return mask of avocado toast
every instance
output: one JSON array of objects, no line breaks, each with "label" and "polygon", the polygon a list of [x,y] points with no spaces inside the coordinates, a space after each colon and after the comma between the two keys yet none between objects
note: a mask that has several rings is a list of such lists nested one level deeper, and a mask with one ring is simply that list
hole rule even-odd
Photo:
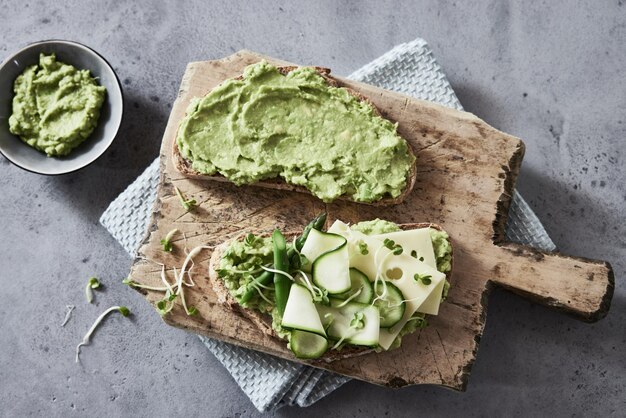
[{"label": "avocado toast", "polygon": [[[302,233],[288,233],[283,236],[292,245],[287,245],[287,263],[279,270],[271,262],[276,253],[275,244],[277,233],[256,235],[250,234],[228,241],[215,248],[209,264],[209,277],[219,302],[251,321],[264,333],[280,340],[285,340],[297,358],[329,362],[370,352],[391,350],[400,347],[402,336],[427,325],[427,315],[437,314],[439,305],[447,293],[452,265],[452,246],[446,233],[437,225],[427,223],[398,225],[386,221],[376,220],[349,226],[338,220],[325,233],[320,230],[326,215],[314,219]],[[281,309],[275,280],[282,272],[289,290]]]},{"label": "avocado toast", "polygon": [[225,81],[202,98],[195,98],[188,107],[186,116],[179,125],[172,155],[175,168],[189,178],[234,182],[238,185],[252,184],[268,188],[297,191],[313,194],[326,202],[339,199],[375,205],[390,205],[402,202],[412,189],[415,181],[415,155],[409,143],[397,134],[397,125],[384,118],[370,100],[352,89],[340,87],[340,81],[332,77],[328,69],[317,67],[273,67],[265,61],[246,67],[243,76]]}]

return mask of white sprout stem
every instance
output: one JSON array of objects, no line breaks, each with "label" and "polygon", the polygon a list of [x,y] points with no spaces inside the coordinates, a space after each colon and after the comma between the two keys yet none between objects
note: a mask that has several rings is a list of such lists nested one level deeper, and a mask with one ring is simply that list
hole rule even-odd
[{"label": "white sprout stem", "polygon": [[175,186],[174,188],[177,195],[181,202],[185,203],[185,197],[183,196],[181,191]]},{"label": "white sprout stem", "polygon": [[255,283],[250,285],[255,286],[256,286],[263,289],[269,290],[273,290],[273,288],[269,286],[264,285],[260,283]]},{"label": "white sprout stem", "polygon": [[164,239],[167,242],[169,242],[178,231],[179,233],[179,230],[175,228],[176,229],[173,229],[167,233]]},{"label": "white sprout stem", "polygon": [[162,281],[165,285],[166,286],[166,290],[169,290],[173,295],[174,291],[173,288],[172,288],[167,279],[165,271],[165,265],[163,264],[161,264],[162,268],[161,273],[161,277]]},{"label": "white sprout stem", "polygon": [[405,323],[405,324],[411,321],[420,319],[422,320],[426,320],[424,319],[426,318],[417,316],[413,316],[409,318]]},{"label": "white sprout stem", "polygon": [[271,268],[263,266],[261,266],[262,269],[266,271],[283,275],[288,278],[292,281],[294,282],[296,281],[295,278],[288,273],[284,271]]},{"label": "white sprout stem", "polygon": [[[384,247],[381,246],[377,251],[375,257],[375,262],[377,271],[376,276],[374,283],[374,290],[377,295],[375,299],[372,301],[372,305],[377,301],[385,298],[387,294],[387,286],[384,275],[382,271],[382,267],[386,261],[393,253],[390,251],[384,256],[382,261],[378,265],[377,261],[377,257],[379,250]],[[380,279],[382,279],[383,289],[382,294],[376,293],[377,285]]]},{"label": "white sprout stem", "polygon": [[263,293],[259,287],[256,286],[258,285],[253,285],[253,286],[257,291],[263,300],[264,299],[269,305],[273,304]]},{"label": "white sprout stem", "polygon": [[66,305],[67,311],[65,315],[64,319],[61,325],[61,327],[63,327],[67,324],[70,319],[72,312],[75,308],[75,306],[73,305]]},{"label": "white sprout stem", "polygon": [[403,300],[396,304],[391,304],[389,301],[388,306],[390,308],[392,308],[397,307],[407,302],[411,302],[413,301],[421,298],[421,296],[413,298]]},{"label": "white sprout stem", "polygon": [[105,311],[99,316],[83,338],[83,340],[77,345],[76,350],[76,363],[79,363],[80,347],[83,346],[90,344],[90,338],[93,333],[98,326],[108,314],[114,311],[121,309],[121,306],[112,306]]},{"label": "white sprout stem", "polygon": [[171,289],[167,287],[152,286],[146,285],[145,285],[135,282],[129,282],[128,284],[132,287],[138,288],[155,291],[166,291]]},{"label": "white sprout stem", "polygon": [[296,272],[299,273],[303,278],[304,283],[312,294],[316,294],[317,293],[314,287],[311,283],[307,276],[303,271],[299,270]]},{"label": "white sprout stem", "polygon": [[185,255],[189,255],[189,250],[187,246],[187,237],[185,232],[182,233],[184,241],[183,248]]},{"label": "white sprout stem", "polygon": [[93,301],[93,292],[90,281],[89,283],[88,281],[86,288],[85,289],[86,300],[87,298],[88,303],[92,303]]},{"label": "white sprout stem", "polygon": [[333,314],[331,313],[327,313],[324,315],[324,319],[329,319],[328,323],[324,328],[325,331],[327,332],[330,327],[331,326],[335,319]]},{"label": "white sprout stem", "polygon": [[357,330],[349,335],[345,335],[340,339],[338,340],[336,344],[331,347],[331,349],[337,349],[344,341],[345,340],[351,338],[357,334],[358,332]]},{"label": "white sprout stem", "polygon": [[[209,249],[214,248],[209,246],[198,246],[191,250],[187,256],[183,264],[179,273],[176,273],[176,270],[174,270],[176,279],[177,290],[176,294],[180,296],[182,304],[186,312],[189,316],[190,311],[188,310],[183,289],[183,279],[188,263],[204,249]],[[189,285],[186,281],[184,285]]]},{"label": "white sprout stem", "polygon": [[[187,307],[183,288],[183,281],[182,279],[184,274],[184,270],[182,269],[181,268],[180,274],[176,272],[176,270],[174,267],[174,274],[176,278],[176,284],[177,288],[176,293],[177,296],[180,296],[181,302],[186,313],[187,313],[188,315],[189,311]],[[183,265],[183,268],[185,267],[186,263],[186,261]]]},{"label": "white sprout stem", "polygon": [[352,300],[359,296],[361,293],[363,289],[363,287],[360,288],[360,289],[348,298],[336,306],[338,308],[340,308],[346,305]]},{"label": "white sprout stem", "polygon": [[191,265],[187,271],[186,272],[186,276],[188,277],[189,281],[190,282],[185,282],[185,286],[186,285],[189,287],[193,287],[195,286],[195,282],[193,280],[191,273],[192,269],[195,267],[195,263],[193,259],[191,259]]}]

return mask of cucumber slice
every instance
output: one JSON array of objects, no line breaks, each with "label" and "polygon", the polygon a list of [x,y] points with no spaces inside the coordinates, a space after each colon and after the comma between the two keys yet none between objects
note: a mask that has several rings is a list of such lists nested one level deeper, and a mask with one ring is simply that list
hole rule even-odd
[{"label": "cucumber slice", "polygon": [[328,343],[327,339],[317,334],[299,330],[292,330],[290,338],[290,347],[295,356],[302,359],[316,359],[322,356],[326,351],[328,347]]},{"label": "cucumber slice", "polygon": [[327,290],[329,294],[338,294],[346,292],[351,289],[351,280],[349,270],[349,257],[347,244],[344,239],[343,244],[338,248],[320,255],[313,263],[312,270],[313,282],[318,286]]},{"label": "cucumber slice", "polygon": [[402,319],[406,308],[406,306],[402,292],[393,284],[389,281],[384,281],[387,287],[387,291],[384,298],[377,298],[384,293],[384,285],[379,282],[376,287],[376,300],[373,305],[378,307],[380,312],[380,328],[391,328]]},{"label": "cucumber slice", "polygon": [[309,291],[304,286],[294,283],[291,287],[281,323],[283,327],[288,329],[305,331],[314,333],[325,337],[326,335],[316,308]]},{"label": "cucumber slice", "polygon": [[[330,339],[337,340],[343,339],[344,342],[355,345],[360,345],[372,347],[377,346],[379,342],[380,324],[380,314],[377,307],[367,304],[349,302],[343,306],[339,307],[344,301],[335,299],[331,299],[331,306],[326,306],[318,305],[317,308],[328,335]],[[363,328],[356,329],[350,325],[352,321],[357,313],[362,313]]]},{"label": "cucumber slice", "polygon": [[309,263],[302,267],[306,272],[311,271],[312,264],[319,256],[327,252],[334,250],[338,248],[346,243],[346,239],[340,235],[322,232],[312,228],[301,250],[301,254],[305,256],[309,262]]},{"label": "cucumber slice", "polygon": [[360,291],[360,294],[350,301],[366,304],[370,304],[374,298],[373,284],[365,274],[356,268],[350,268],[349,272],[351,284],[351,289],[347,292],[335,296],[339,299],[346,300],[356,293]]}]

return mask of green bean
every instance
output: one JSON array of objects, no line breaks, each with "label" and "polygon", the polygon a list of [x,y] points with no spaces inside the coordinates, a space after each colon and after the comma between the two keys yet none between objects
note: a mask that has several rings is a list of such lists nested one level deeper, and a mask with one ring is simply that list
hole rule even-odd
[{"label": "green bean", "polygon": [[[280,230],[276,229],[272,235],[274,254],[274,270],[287,271],[289,267],[287,255],[286,241]],[[287,301],[291,284],[289,279],[285,275],[276,272],[274,275],[274,283],[276,306],[280,315],[283,315]]]},{"label": "green bean", "polygon": [[[296,248],[290,248],[287,254],[288,260],[292,260],[296,253],[296,249],[300,251],[304,244],[308,236],[311,229],[321,230],[324,226],[327,217],[327,213],[322,213],[307,224],[302,233],[295,241]],[[269,284],[274,276],[274,274],[265,270],[261,275],[248,284],[247,289],[240,299],[240,303],[245,304],[256,294],[256,290],[255,286],[258,284],[265,285]]]}]

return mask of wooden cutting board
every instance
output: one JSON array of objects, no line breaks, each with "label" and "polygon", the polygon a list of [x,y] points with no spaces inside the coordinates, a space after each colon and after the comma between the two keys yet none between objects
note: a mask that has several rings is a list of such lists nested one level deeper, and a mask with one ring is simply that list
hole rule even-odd
[{"label": "wooden cutting board", "polygon": [[[507,216],[515,181],[523,158],[524,146],[519,139],[496,130],[475,116],[350,80],[340,79],[342,83],[369,97],[385,117],[399,123],[398,132],[411,143],[417,154],[418,176],[414,190],[404,203],[390,207],[377,207],[340,201],[327,205],[312,196],[293,192],[270,190],[251,186],[237,187],[228,183],[205,182],[186,179],[173,168],[170,156],[177,129],[191,98],[205,95],[225,79],[240,75],[245,66],[265,58],[276,65],[290,64],[244,50],[221,60],[190,63],[187,68],[163,138],[160,156],[161,178],[149,228],[131,271],[132,279],[142,284],[160,286],[161,263],[165,265],[171,282],[173,267],[180,268],[185,257],[184,246],[216,245],[244,231],[299,230],[318,213],[327,210],[330,223],[336,219],[353,222],[379,217],[399,223],[430,221],[441,224],[449,233],[454,246],[454,269],[449,297],[441,307],[439,316],[429,318],[430,327],[404,338],[400,349],[386,353],[368,355],[315,366],[377,384],[396,387],[414,384],[437,384],[460,390],[465,389],[484,327],[488,296],[494,285],[499,285],[541,304],[564,311],[590,323],[604,317],[608,311],[614,287],[613,271],[608,263],[541,251],[504,241]],[[214,338],[296,361],[286,344],[267,337],[250,323],[218,304],[207,278],[207,265],[212,251],[204,250],[195,260],[194,277],[196,286],[186,289],[187,303],[197,307],[199,314],[189,318],[180,306],[164,317],[165,323]],[[175,240],[173,253],[164,252],[159,241],[174,227],[186,234],[186,244],[180,234]],[[188,197],[196,199],[200,206],[193,212],[185,212],[174,192],[174,184]],[[141,291],[152,304],[164,297],[161,292]]]}]

